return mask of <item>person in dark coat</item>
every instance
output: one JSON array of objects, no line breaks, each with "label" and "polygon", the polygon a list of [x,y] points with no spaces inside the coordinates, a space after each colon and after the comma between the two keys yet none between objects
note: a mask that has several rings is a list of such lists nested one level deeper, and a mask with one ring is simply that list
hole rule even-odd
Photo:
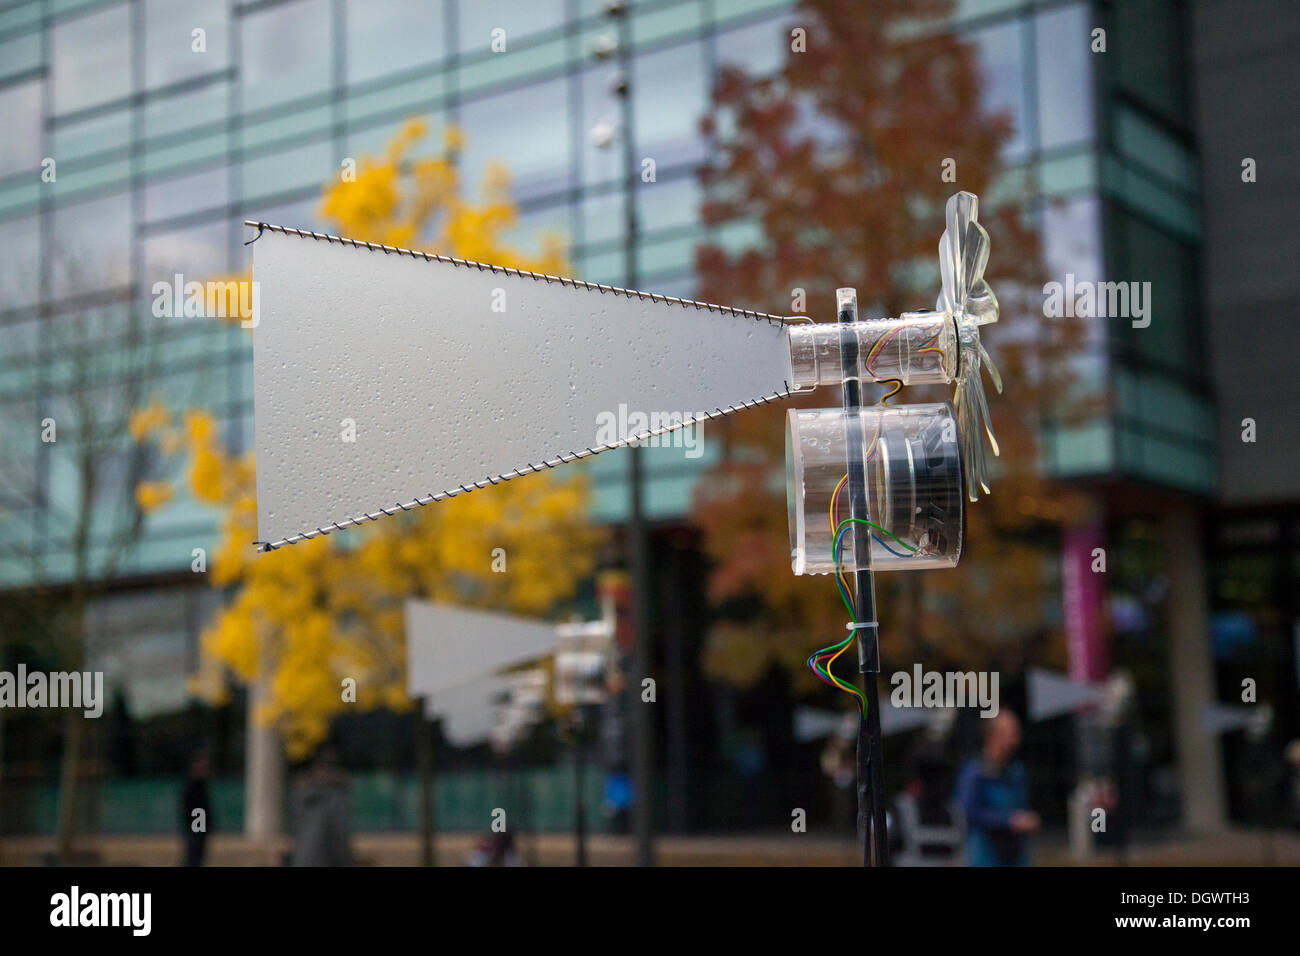
[{"label": "person in dark coat", "polygon": [[957,797],[965,814],[967,826],[967,861],[971,866],[1023,866],[1029,864],[1029,835],[1040,827],[1039,815],[1028,808],[1027,774],[1024,765],[1014,758],[1020,744],[1021,736],[1019,719],[1011,711],[1003,709],[995,716],[982,721],[983,745],[980,755],[970,758],[960,771],[957,783]]},{"label": "person in dark coat", "polygon": [[181,830],[185,849],[184,866],[197,867],[203,864],[208,833],[212,828],[214,823],[211,809],[208,782],[211,772],[210,760],[204,751],[195,752],[191,759],[188,778],[181,795]]},{"label": "person in dark coat", "polygon": [[294,802],[295,843],[292,859],[293,866],[351,866],[354,862],[350,841],[350,802],[346,775],[339,765],[334,750],[327,748],[321,751],[312,767],[297,784]]}]

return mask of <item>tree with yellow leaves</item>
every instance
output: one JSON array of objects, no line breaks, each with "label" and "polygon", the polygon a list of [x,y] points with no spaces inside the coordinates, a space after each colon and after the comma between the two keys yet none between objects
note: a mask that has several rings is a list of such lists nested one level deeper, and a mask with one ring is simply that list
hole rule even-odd
[{"label": "tree with yellow leaves", "polygon": [[[254,455],[233,455],[221,444],[211,415],[193,410],[177,418],[156,403],[137,412],[130,425],[137,440],[156,442],[164,455],[183,462],[191,496],[220,509],[221,544],[210,562],[213,585],[234,588],[233,597],[201,635],[202,666],[193,683],[195,691],[214,701],[222,698],[227,674],[265,688],[258,718],[280,729],[290,758],[302,759],[326,738],[331,719],[351,708],[405,707],[403,602],[411,597],[509,609],[519,614],[544,615],[556,609],[594,568],[597,534],[585,521],[585,482],[580,470],[559,479],[549,472],[394,517],[341,540],[326,536],[258,556],[250,545],[257,537]],[[381,158],[362,157],[353,179],[326,184],[321,211],[339,235],[556,274],[566,270],[559,238],[545,237],[541,254],[532,258],[505,244],[500,236],[517,221],[504,166],[488,169],[480,202],[462,197],[455,159],[461,140],[455,130],[447,135],[441,156],[411,157],[426,131],[423,122],[411,121],[397,134]],[[164,504],[174,492],[168,483],[153,479],[136,486],[137,503],[145,510]]]}]

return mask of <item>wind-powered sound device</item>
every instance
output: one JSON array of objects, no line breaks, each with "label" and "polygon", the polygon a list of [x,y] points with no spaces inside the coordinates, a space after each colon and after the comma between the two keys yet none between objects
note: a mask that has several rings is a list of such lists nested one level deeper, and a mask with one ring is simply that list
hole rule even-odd
[{"label": "wind-powered sound device", "polygon": [[[989,479],[984,439],[997,454],[979,369],[986,366],[1000,390],[1000,381],[980,341],[979,327],[998,318],[998,303],[983,277],[990,244],[973,194],[961,191],[949,199],[939,248],[942,288],[935,309],[860,321],[854,289],[838,289],[838,323],[822,323],[612,287],[256,222],[255,270],[262,310],[253,318],[259,550],[272,550],[409,510],[826,385],[843,385],[843,407],[789,411],[787,465],[792,567],[796,574],[835,574],[851,618],[848,637],[813,656],[809,663],[823,680],[855,693],[829,667],[855,638],[865,682],[859,749],[859,818],[866,864],[888,862],[876,679],[879,668],[873,570],[951,567],[961,558],[965,498],[975,501]],[[954,403],[885,404],[904,385],[956,383]],[[863,382],[894,386],[879,404],[863,405]]]}]

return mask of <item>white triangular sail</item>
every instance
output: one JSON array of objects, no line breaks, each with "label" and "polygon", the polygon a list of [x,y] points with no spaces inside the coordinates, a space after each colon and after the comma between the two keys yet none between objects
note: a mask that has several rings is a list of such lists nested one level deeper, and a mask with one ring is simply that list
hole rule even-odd
[{"label": "white triangular sail", "polygon": [[789,392],[789,356],[783,320],[775,316],[607,287],[256,223],[254,278],[261,301],[253,330],[259,534],[262,549],[290,544],[577,459],[685,425],[786,397]]}]

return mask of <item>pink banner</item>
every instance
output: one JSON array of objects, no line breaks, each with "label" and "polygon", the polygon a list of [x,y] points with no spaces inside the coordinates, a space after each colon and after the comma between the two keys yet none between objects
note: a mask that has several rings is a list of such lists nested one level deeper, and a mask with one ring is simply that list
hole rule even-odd
[{"label": "pink banner", "polygon": [[1101,524],[1094,523],[1064,528],[1062,540],[1062,594],[1070,678],[1078,681],[1094,683],[1104,680],[1109,674],[1109,650],[1105,631],[1104,600],[1105,556]]}]

